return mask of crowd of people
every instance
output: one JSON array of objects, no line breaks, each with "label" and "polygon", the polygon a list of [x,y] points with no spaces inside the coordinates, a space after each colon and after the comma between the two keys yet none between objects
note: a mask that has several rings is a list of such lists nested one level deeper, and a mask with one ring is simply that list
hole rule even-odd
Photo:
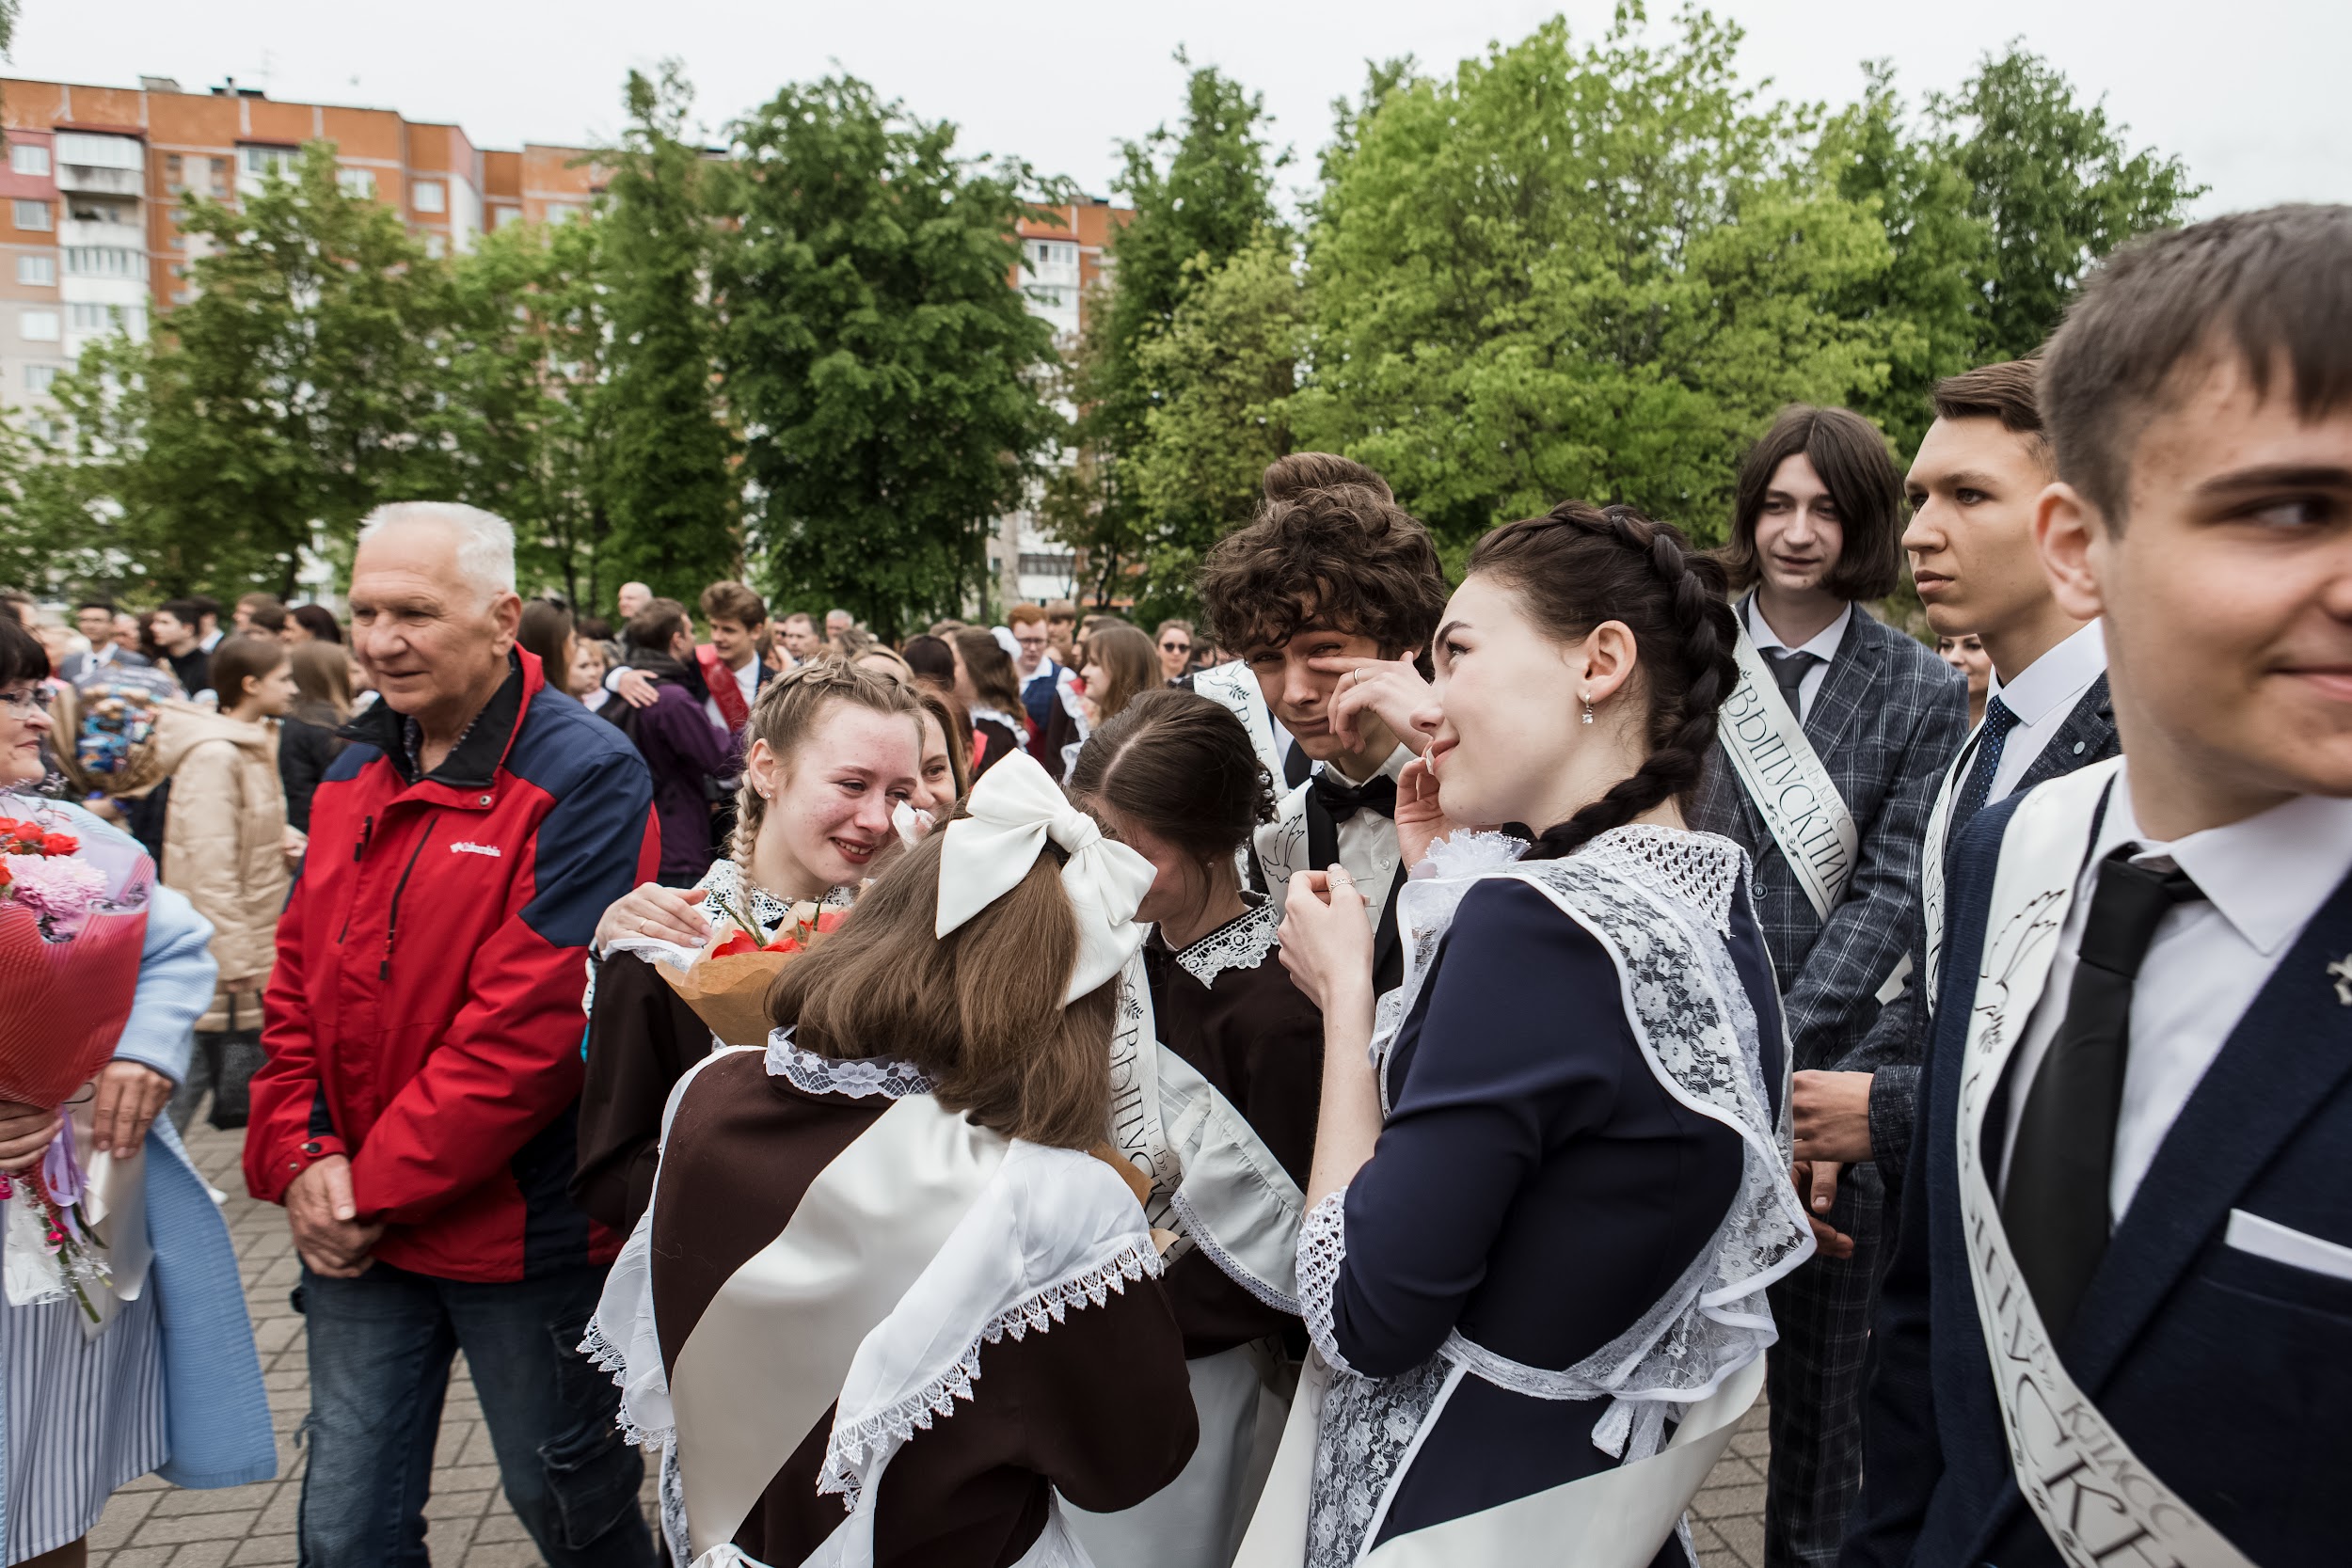
[{"label": "crowd of people", "polygon": [[[1856,412],[1791,406],[1744,455],[1720,549],[1627,505],[1573,499],[1481,536],[1456,574],[1376,471],[1329,452],[1273,463],[1256,514],[1202,562],[1199,627],[1037,602],[884,643],[844,610],[779,616],[739,581],[683,602],[624,584],[610,625],[518,594],[508,526],[460,504],[384,506],[360,528],[343,624],[320,606],[195,600],[0,616],[0,813],[19,913],[74,972],[102,1065],[66,1105],[0,1098],[0,1170],[8,1174],[5,1560],[71,1564],[111,1490],[142,1474],[220,1487],[273,1473],[266,1407],[227,1236],[173,1125],[244,1126],[247,1188],[288,1211],[310,1352],[300,1551],[321,1568],[422,1561],[430,1462],[453,1354],[467,1354],[509,1501],[549,1564],[1184,1568],[1692,1562],[1685,1510],[1748,1410],[1770,1408],[1764,1554],[1771,1568],[2296,1568],[2338,1561],[2330,1484],[2352,1462],[2333,1397],[2352,1362],[2352,208],[2274,208],[2137,241],[2102,266],[2041,355],[1947,378],[1907,462]],[[75,931],[37,855],[130,866],[97,911],[142,916],[135,953]],[[1872,613],[1909,572],[1935,645]]]}]

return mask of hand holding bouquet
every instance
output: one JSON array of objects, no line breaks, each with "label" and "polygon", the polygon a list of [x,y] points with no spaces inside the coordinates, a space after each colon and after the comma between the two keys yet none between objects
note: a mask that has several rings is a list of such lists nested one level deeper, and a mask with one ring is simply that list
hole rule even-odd
[{"label": "hand holding bouquet", "polygon": [[771,1029],[767,1009],[767,993],[783,967],[818,943],[846,918],[848,911],[824,909],[807,902],[792,905],[786,920],[771,927],[764,926],[748,902],[715,898],[706,905],[715,923],[712,938],[702,953],[684,973],[663,965],[661,974],[724,1045],[764,1045]]}]

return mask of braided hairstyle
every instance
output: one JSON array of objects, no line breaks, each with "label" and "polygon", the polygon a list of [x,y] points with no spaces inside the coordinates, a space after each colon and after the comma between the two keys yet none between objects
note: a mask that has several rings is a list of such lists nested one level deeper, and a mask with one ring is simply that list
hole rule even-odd
[{"label": "braided hairstyle", "polygon": [[1719,562],[1693,551],[1673,525],[1653,521],[1629,506],[1566,501],[1545,516],[1510,523],[1482,537],[1469,559],[1465,577],[1489,575],[1515,591],[1544,633],[1564,641],[1581,641],[1604,621],[1620,621],[1633,632],[1645,705],[1648,755],[1636,770],[1563,822],[1541,832],[1527,859],[1565,858],[1594,838],[1695,788],[1715,736],[1718,708],[1737,684],[1736,621],[1725,597],[1725,573]]},{"label": "braided hairstyle", "polygon": [[[796,748],[809,737],[831,705],[844,702],[887,715],[905,715],[915,729],[919,752],[921,741],[921,709],[909,688],[895,678],[833,658],[814,659],[768,681],[759,689],[751,708],[744,744],[746,753],[753,742],[765,739],[779,759],[788,761]],[[737,790],[737,821],[730,845],[731,857],[748,879],[753,848],[769,803],[755,788],[747,768]]]}]

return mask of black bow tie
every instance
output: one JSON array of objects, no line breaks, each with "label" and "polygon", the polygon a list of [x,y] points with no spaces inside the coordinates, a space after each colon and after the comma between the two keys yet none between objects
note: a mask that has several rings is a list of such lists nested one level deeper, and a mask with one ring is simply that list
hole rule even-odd
[{"label": "black bow tie", "polygon": [[1335,823],[1347,820],[1359,810],[1370,810],[1381,816],[1393,818],[1398,792],[1394,778],[1384,773],[1357,787],[1349,784],[1327,766],[1311,776],[1311,794]]}]

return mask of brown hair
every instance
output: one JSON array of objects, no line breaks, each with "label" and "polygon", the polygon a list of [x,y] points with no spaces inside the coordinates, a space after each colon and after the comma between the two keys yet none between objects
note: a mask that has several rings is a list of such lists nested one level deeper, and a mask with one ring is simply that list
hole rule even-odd
[{"label": "brown hair", "polygon": [[723,619],[735,622],[747,629],[757,628],[767,620],[767,610],[764,602],[756,593],[741,582],[728,580],[711,583],[700,594],[698,603],[706,621]]},{"label": "brown hair", "polygon": [[1022,709],[1021,688],[1015,665],[988,629],[965,626],[957,628],[947,635],[982,704],[1017,717]]},{"label": "brown hair", "polygon": [[1221,704],[1190,691],[1163,687],[1139,693],[1114,717],[1092,731],[1075,760],[1066,788],[1073,800],[1105,805],[1200,862],[1232,856],[1275,811],[1274,789],[1241,721]]},{"label": "brown hair", "polygon": [[1055,621],[1075,621],[1078,613],[1075,605],[1068,599],[1057,599],[1045,602],[1043,609],[1049,624]]},{"label": "brown hair", "polygon": [[1693,552],[1678,531],[1620,504],[1603,508],[1568,500],[1543,517],[1511,523],[1484,536],[1471,553],[1465,577],[1492,576],[1513,591],[1545,634],[1564,641],[1578,641],[1605,621],[1620,621],[1633,632],[1649,752],[1638,769],[1563,823],[1548,826],[1539,835],[1529,858],[1557,858],[1696,786],[1715,736],[1717,709],[1737,682],[1736,625],[1719,562]]},{"label": "brown hair", "polygon": [[1104,676],[1103,690],[1087,692],[1095,708],[1095,721],[1100,723],[1117,716],[1140,693],[1161,686],[1155,647],[1151,638],[1134,626],[1120,623],[1097,627],[1086,640],[1087,661],[1101,666]]},{"label": "brown hair", "polygon": [[[919,753],[920,727],[917,704],[907,687],[894,678],[831,658],[813,660],[774,677],[760,688],[751,708],[743,745],[747,753],[752,743],[762,739],[788,768],[796,750],[806,741],[831,704],[845,702],[888,715],[905,715],[915,721]],[[732,856],[746,871],[769,801],[755,791],[747,769],[737,791],[737,822],[731,844]]]},{"label": "brown hair", "polygon": [[940,725],[949,757],[959,802],[968,794],[972,784],[971,721],[960,700],[929,685],[918,685],[913,689],[917,705]]},{"label": "brown hair", "polygon": [[934,936],[945,832],[935,832],[874,879],[839,929],[811,953],[785,969],[768,996],[771,1017],[804,1049],[839,1060],[884,1054],[913,1062],[930,1080],[939,1103],[1005,1135],[1059,1148],[1086,1148],[1105,1137],[1110,1113],[1109,1049],[1119,987],[1115,978],[1066,1006],[1061,1000],[1078,953],[1077,922],[1060,880],[1060,856],[1048,846],[1014,888],[945,937]]},{"label": "brown hair", "polygon": [[1371,638],[1386,656],[1424,648],[1442,615],[1448,584],[1427,529],[1398,506],[1386,483],[1361,465],[1328,453],[1295,453],[1269,466],[1263,481],[1268,498],[1251,522],[1214,546],[1203,564],[1200,587],[1206,620],[1217,643],[1244,657],[1253,649],[1279,647],[1311,624]]},{"label": "brown hair", "polygon": [[2124,520],[2135,449],[2145,426],[2185,390],[2191,377],[2234,356],[2260,398],[2281,374],[2298,417],[2310,421],[2352,401],[2352,206],[2290,205],[2226,215],[2177,230],[2148,236],[2119,248],[2088,281],[2042,354],[2041,400],[2061,478],[2077,487],[2119,529]]},{"label": "brown hair", "polygon": [[1932,389],[1931,400],[1936,417],[1947,420],[1994,419],[2010,433],[2042,438],[2046,436],[2037,396],[2037,360],[2029,358],[1985,365],[1942,379]]},{"label": "brown hair", "polygon": [[1729,539],[1719,554],[1733,592],[1744,590],[1761,577],[1755,543],[1756,525],[1772,480],[1782,463],[1800,454],[1809,461],[1836,508],[1844,542],[1824,587],[1846,600],[1874,600],[1892,593],[1901,578],[1902,483],[1883,434],[1864,417],[1847,409],[1794,404],[1783,409],[1768,432],[1743,457],[1736,483],[1735,512]]},{"label": "brown hair", "polygon": [[677,601],[663,596],[650,599],[626,625],[623,640],[626,646],[661,654],[669,654],[673,640],[686,629],[688,620],[685,607]]},{"label": "brown hair", "polygon": [[951,691],[954,682],[954,655],[945,639],[925,633],[908,639],[901,651],[901,656],[918,679],[934,683]]},{"label": "brown hair", "polygon": [[228,636],[215,649],[208,668],[221,712],[226,713],[246,698],[246,682],[264,678],[289,659],[290,649],[276,638],[253,632]]},{"label": "brown hair", "polygon": [[[540,659],[546,683],[559,692],[568,689],[566,648],[574,633],[574,618],[568,610],[541,598],[533,598],[524,603],[517,634],[518,644]],[[666,651],[667,638],[661,644]]]},{"label": "brown hair", "polygon": [[[286,617],[286,609],[277,594],[257,591],[241,595],[236,605],[246,611],[248,626],[253,631],[265,632],[274,636],[282,630]],[[190,619],[188,624],[193,627],[199,617]]]},{"label": "brown hair", "polygon": [[294,678],[299,694],[298,708],[309,710],[303,716],[321,715],[311,721],[340,725],[349,718],[351,707],[348,652],[342,645],[314,640],[290,649]]}]

